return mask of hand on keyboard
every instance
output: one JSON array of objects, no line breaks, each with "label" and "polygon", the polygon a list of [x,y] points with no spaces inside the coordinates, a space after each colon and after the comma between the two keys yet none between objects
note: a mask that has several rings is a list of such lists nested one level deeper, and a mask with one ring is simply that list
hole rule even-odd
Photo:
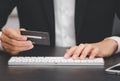
[{"label": "hand on keyboard", "polygon": [[104,61],[103,58],[96,58],[92,60],[86,58],[85,60],[79,60],[81,59],[73,60],[72,58],[68,59],[64,59],[64,57],[12,57],[8,62],[9,65],[23,65],[28,66],[32,65],[30,66],[35,65],[104,65]]},{"label": "hand on keyboard", "polygon": [[116,41],[110,38],[107,38],[102,41],[95,43],[89,43],[81,44],[77,46],[74,46],[67,50],[64,56],[66,58],[68,58],[73,57],[71,58],[76,59],[78,56],[80,59],[84,59],[87,58],[88,55],[90,59],[94,59],[96,57],[102,57],[100,58],[105,57],[106,57],[110,56],[116,52],[118,45]]}]

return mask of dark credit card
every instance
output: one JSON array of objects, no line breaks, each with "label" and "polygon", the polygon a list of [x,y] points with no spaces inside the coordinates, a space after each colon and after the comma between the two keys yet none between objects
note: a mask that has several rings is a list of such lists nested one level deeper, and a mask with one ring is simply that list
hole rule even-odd
[{"label": "dark credit card", "polygon": [[50,45],[50,41],[49,34],[48,32],[34,31],[27,30],[25,31],[21,31],[21,34],[27,36],[27,39],[33,42],[33,44],[41,45],[45,45],[49,46]]}]

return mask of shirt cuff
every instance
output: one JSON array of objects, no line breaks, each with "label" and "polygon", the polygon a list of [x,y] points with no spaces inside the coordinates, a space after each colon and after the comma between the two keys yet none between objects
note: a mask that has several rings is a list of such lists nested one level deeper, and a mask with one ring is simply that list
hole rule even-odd
[{"label": "shirt cuff", "polygon": [[[0,41],[0,50],[3,51],[3,50],[1,43],[1,39]],[[0,35],[1,37],[2,33],[0,30]]]},{"label": "shirt cuff", "polygon": [[118,43],[118,47],[116,52],[114,53],[119,53],[120,51],[120,37],[116,36],[111,36],[113,37],[108,37],[109,39],[113,39],[114,40]]}]

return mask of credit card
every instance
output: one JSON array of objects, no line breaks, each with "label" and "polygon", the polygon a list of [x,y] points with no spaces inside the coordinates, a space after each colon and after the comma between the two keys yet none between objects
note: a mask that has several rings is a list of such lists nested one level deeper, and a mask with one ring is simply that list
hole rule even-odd
[{"label": "credit card", "polygon": [[27,36],[27,39],[31,41],[32,41],[33,44],[40,45],[45,45],[49,46],[50,45],[50,41],[49,34],[48,32],[34,31],[27,30],[25,31],[21,31],[21,35],[23,35]]}]

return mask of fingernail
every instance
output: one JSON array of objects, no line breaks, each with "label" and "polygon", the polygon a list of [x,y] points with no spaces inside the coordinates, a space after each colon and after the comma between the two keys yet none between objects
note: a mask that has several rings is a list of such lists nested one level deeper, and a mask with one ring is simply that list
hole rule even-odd
[{"label": "fingernail", "polygon": [[34,46],[32,45],[30,46],[31,50]]},{"label": "fingernail", "polygon": [[75,55],[74,57],[72,57],[73,60],[77,60],[76,59]]},{"label": "fingernail", "polygon": [[79,57],[75,55],[76,56],[73,56],[74,61],[75,60]]},{"label": "fingernail", "polygon": [[84,60],[85,59],[82,55],[82,57],[80,57],[80,60]]},{"label": "fingernail", "polygon": [[64,55],[65,60],[66,59],[69,57],[67,53]]},{"label": "fingernail", "polygon": [[89,57],[89,59],[95,59],[93,57]]}]

